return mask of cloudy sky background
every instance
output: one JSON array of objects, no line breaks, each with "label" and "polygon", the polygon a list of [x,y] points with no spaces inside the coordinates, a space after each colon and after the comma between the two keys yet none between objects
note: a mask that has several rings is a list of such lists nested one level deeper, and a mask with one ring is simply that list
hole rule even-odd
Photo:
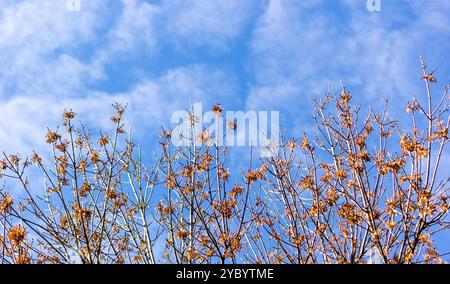
[{"label": "cloudy sky background", "polygon": [[203,103],[208,107],[219,101],[229,110],[278,110],[284,127],[290,129],[294,135],[310,128],[310,98],[315,94],[323,94],[329,85],[337,90],[340,80],[344,81],[359,103],[380,105],[383,97],[390,97],[393,110],[402,109],[412,95],[424,95],[419,79],[419,55],[423,55],[430,66],[439,67],[437,76],[441,84],[435,87],[437,92],[448,82],[450,66],[450,2],[443,0],[381,0],[381,12],[369,12],[366,7],[366,0],[257,0],[197,1],[175,0],[161,1],[127,0],[81,1],[81,12],[69,12],[65,0],[0,0],[0,149],[9,152],[29,152],[44,146],[41,142],[47,127],[54,128],[60,121],[60,115],[65,108],[72,108],[92,128],[107,127],[113,102],[129,103],[128,119],[141,143],[151,144],[162,125],[168,125],[173,111],[187,108],[190,100]]},{"label": "cloudy sky background", "polygon": [[[405,115],[405,104],[413,95],[424,97],[423,83],[419,79],[420,72],[419,55],[423,55],[430,67],[437,67],[438,84],[432,87],[436,95],[450,82],[450,0],[381,0],[381,12],[369,12],[366,7],[367,0],[163,0],[81,0],[81,12],[67,11],[66,0],[0,0],[0,151],[28,155],[33,150],[46,152],[47,146],[43,143],[47,127],[54,128],[60,123],[63,109],[73,109],[91,129],[108,129],[111,125],[109,119],[113,110],[111,106],[114,102],[128,103],[127,121],[133,128],[134,137],[142,146],[148,157],[158,147],[157,138],[162,124],[171,128],[170,119],[173,111],[186,109],[190,102],[200,102],[209,107],[218,102],[223,104],[226,110],[268,110],[280,111],[281,122],[291,135],[298,137],[311,128],[310,100],[316,94],[324,94],[328,87],[338,91],[340,82],[344,81],[358,103],[382,107],[383,98],[390,97],[391,113],[401,118]],[[245,163],[239,155],[234,157],[234,164]],[[444,158],[444,168],[450,166],[448,153]]]}]

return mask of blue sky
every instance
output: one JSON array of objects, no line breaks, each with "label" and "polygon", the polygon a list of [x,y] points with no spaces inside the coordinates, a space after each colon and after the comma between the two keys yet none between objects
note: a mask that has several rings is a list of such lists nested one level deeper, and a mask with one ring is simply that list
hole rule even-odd
[{"label": "blue sky", "polygon": [[450,41],[450,2],[443,0],[425,1],[381,0],[382,12],[371,12],[366,9],[366,0],[299,0],[160,1],[128,0],[81,1],[81,12],[69,12],[66,7],[66,0],[0,0],[0,138],[2,150],[25,151],[39,147],[35,142],[42,138],[46,126],[53,127],[58,123],[60,114],[64,108],[73,108],[94,127],[105,127],[114,101],[125,102],[129,105],[129,120],[138,136],[157,132],[161,124],[167,125],[172,111],[186,108],[190,100],[208,105],[219,102],[231,110],[279,110],[284,127],[291,129],[294,134],[309,127],[310,96],[323,93],[329,85],[336,89],[342,79],[361,103],[380,104],[380,97],[390,97],[394,107],[404,108],[407,99],[422,92],[418,74],[418,58],[421,53],[430,65],[439,67],[438,78],[448,78]]},{"label": "blue sky", "polygon": [[[419,55],[423,55],[430,67],[437,67],[438,84],[432,87],[436,96],[450,80],[450,0],[381,0],[381,12],[369,12],[366,7],[367,0],[163,0],[81,0],[81,12],[69,12],[66,7],[66,0],[0,0],[0,152],[30,154],[33,149],[42,152],[48,150],[44,142],[46,127],[54,128],[61,123],[62,110],[72,108],[91,129],[110,128],[111,105],[116,102],[128,104],[127,121],[133,128],[134,137],[148,154],[159,145],[156,141],[161,125],[170,126],[171,115],[174,111],[186,109],[190,102],[201,102],[207,107],[219,102],[228,110],[279,110],[283,127],[290,130],[288,135],[298,137],[311,128],[310,98],[317,94],[323,94],[329,86],[336,91],[342,79],[354,95],[355,100],[365,106],[381,107],[384,98],[389,96],[391,103],[390,112],[400,118],[404,117],[406,103],[413,95],[424,96],[423,86],[419,79],[420,72]],[[450,166],[450,157],[445,153],[443,168]],[[235,156],[235,165],[243,161]]]},{"label": "blue sky", "polygon": [[419,79],[419,55],[423,55],[430,66],[438,67],[436,92],[440,91],[449,78],[450,24],[450,2],[445,0],[381,0],[381,12],[369,12],[366,7],[366,0],[253,0],[201,1],[173,0],[161,1],[127,0],[81,1],[81,12],[69,12],[66,7],[66,0],[0,0],[0,148],[9,152],[29,153],[33,149],[40,150],[47,126],[53,129],[60,121],[60,115],[65,108],[73,108],[91,128],[108,128],[112,102],[128,103],[128,122],[133,126],[135,137],[141,144],[152,145],[162,125],[170,126],[170,113],[187,108],[190,101],[204,103],[206,107],[220,101],[228,110],[278,110],[284,127],[297,137],[311,127],[310,98],[315,94],[323,94],[329,85],[336,90],[342,79],[360,104],[380,106],[382,97],[391,97],[391,112],[403,111],[406,101],[413,95],[424,94]]}]

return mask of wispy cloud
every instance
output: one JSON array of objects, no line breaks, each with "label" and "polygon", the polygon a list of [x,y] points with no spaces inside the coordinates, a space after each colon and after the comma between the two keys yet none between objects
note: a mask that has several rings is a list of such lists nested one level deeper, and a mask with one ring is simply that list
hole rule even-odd
[{"label": "wispy cloud", "polygon": [[432,66],[440,65],[444,71],[440,76],[448,76],[448,63],[444,62],[450,46],[450,35],[448,28],[449,3],[441,1],[382,1],[382,12],[370,13],[366,8],[365,1],[314,1],[306,6],[294,1],[270,0],[264,13],[259,19],[253,33],[251,62],[254,79],[248,99],[248,108],[262,107],[269,99],[293,121],[304,128],[305,114],[298,114],[298,108],[309,104],[309,98],[315,93],[323,93],[329,83],[336,90],[341,79],[350,87],[358,101],[378,105],[383,97],[390,97],[395,107],[406,102],[406,99],[421,91],[421,86],[418,81],[419,55],[423,54]]},{"label": "wispy cloud", "polygon": [[222,50],[226,49],[231,42],[242,33],[247,24],[251,21],[257,10],[254,8],[262,2],[253,0],[247,1],[236,0],[224,1],[210,1],[206,0],[198,1],[188,1],[170,0],[168,1],[163,1],[162,7],[163,15],[161,25],[165,32],[164,36],[169,38],[171,42],[179,48],[191,47],[195,48],[204,46],[216,49]]},{"label": "wispy cloud", "polygon": [[[207,33],[198,33],[199,27],[209,32],[211,38],[215,38],[215,47],[225,44],[238,31],[239,22],[227,27],[225,20],[214,20],[220,11],[219,2],[197,7],[205,10],[197,11],[194,5],[189,13],[179,1],[177,10],[166,4],[157,5],[137,0],[124,0],[112,10],[110,5],[83,1],[82,11],[77,13],[67,12],[64,1],[29,1],[7,1],[2,5],[0,23],[0,50],[0,114],[0,146],[2,150],[25,152],[40,146],[46,127],[55,127],[63,109],[72,108],[80,113],[80,118],[86,120],[92,127],[103,127],[107,125],[112,103],[119,102],[129,104],[130,122],[141,127],[141,132],[151,126],[157,131],[162,123],[167,123],[171,111],[187,107],[190,100],[207,102],[211,103],[216,100],[227,101],[237,94],[233,76],[226,76],[220,69],[200,64],[186,64],[165,69],[160,74],[136,77],[127,90],[111,90],[104,85],[117,80],[132,69],[138,53],[143,52],[151,59],[158,56],[157,52],[165,45],[175,43],[175,37],[186,42],[192,35],[200,42],[203,36],[206,44]],[[162,24],[167,17],[179,20],[171,29]],[[108,68],[115,64],[124,69],[118,74],[110,75]],[[188,18],[196,15],[202,18],[188,24]],[[215,25],[204,25],[204,21],[216,21]],[[168,38],[164,35],[173,30],[174,37]],[[117,16],[111,19],[106,16],[108,12]],[[219,32],[227,30],[225,37]],[[190,15],[177,17],[185,12]],[[150,61],[146,68],[153,68]]]}]

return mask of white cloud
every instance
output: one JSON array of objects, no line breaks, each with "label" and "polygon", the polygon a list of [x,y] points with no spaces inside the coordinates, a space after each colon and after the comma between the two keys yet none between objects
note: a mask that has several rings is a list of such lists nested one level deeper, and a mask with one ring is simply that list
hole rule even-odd
[{"label": "white cloud", "polygon": [[[109,120],[113,111],[112,104],[117,102],[128,106],[126,117],[128,124],[133,126],[133,132],[138,138],[150,133],[155,137],[154,132],[158,133],[162,125],[169,126],[170,118],[173,111],[186,109],[190,101],[203,103],[206,107],[210,107],[217,101],[226,103],[236,99],[236,85],[232,78],[228,78],[223,72],[197,65],[170,70],[158,78],[142,81],[135,87],[127,92],[113,94],[101,92],[93,92],[83,97],[60,98],[50,101],[45,97],[18,96],[6,101],[0,105],[0,141],[1,149],[9,153],[31,153],[32,150],[45,151],[46,147],[43,142],[47,127],[52,129],[61,124],[61,115],[64,109],[72,109],[78,113],[77,119],[82,120],[86,126],[95,130],[109,130],[113,126]],[[148,147],[156,146],[152,144]]]},{"label": "white cloud", "polygon": [[132,56],[140,50],[144,50],[146,54],[154,55],[158,47],[158,37],[156,24],[155,22],[159,14],[159,7],[139,0],[121,0],[122,9],[121,14],[117,17],[105,36],[106,43],[97,47],[92,61],[89,68],[100,71],[104,80],[106,65],[113,62],[119,58],[128,57]]},{"label": "white cloud", "polygon": [[222,49],[226,49],[232,40],[239,36],[254,14],[258,11],[257,6],[263,3],[260,1],[248,0],[250,1],[232,0],[225,1],[217,0],[170,0],[168,1],[163,1],[162,8],[163,10],[162,25],[165,31],[164,36],[169,38],[175,46],[182,50],[187,47],[200,47],[204,46]]},{"label": "white cloud", "polygon": [[[237,1],[230,6],[214,2],[195,3],[191,6],[185,6],[184,2],[173,2],[174,6],[164,4],[152,4],[139,0],[121,0],[118,11],[111,11],[108,5],[99,1],[83,1],[81,12],[68,13],[64,1],[54,0],[49,1],[29,0],[25,1],[3,1],[0,11],[0,51],[0,149],[10,152],[28,152],[41,147],[46,127],[52,128],[60,122],[60,115],[64,109],[72,108],[93,127],[106,127],[113,102],[129,103],[129,121],[144,130],[152,127],[157,131],[164,120],[169,119],[172,110],[185,108],[190,100],[211,103],[218,101],[225,102],[235,99],[236,87],[233,77],[205,66],[193,64],[182,67],[172,67],[155,76],[144,76],[135,80],[126,92],[107,92],[91,89],[88,84],[99,80],[115,80],[107,77],[105,70],[110,64],[125,57],[133,57],[135,53],[143,52],[155,56],[159,48],[168,43],[175,44],[178,36],[181,42],[192,36],[201,44],[208,44],[210,39],[214,39],[213,45],[224,44],[237,35],[243,21],[239,16],[230,21],[230,17],[220,17],[221,13],[233,14],[234,10],[249,6]],[[170,39],[166,37],[167,28],[160,22],[168,19],[175,21],[172,27],[174,34]],[[119,13],[112,19],[106,19],[105,13]],[[80,55],[86,47],[90,55],[84,58]]]},{"label": "white cloud", "polygon": [[26,1],[8,1],[2,5],[0,23],[0,51],[0,98],[20,94],[31,94],[39,96],[52,92],[65,96],[70,95],[71,91],[76,91],[83,75],[89,74],[90,70],[84,68],[79,60],[61,51],[64,50],[74,50],[91,40],[95,35],[95,31],[101,21],[96,15],[96,11],[101,8],[102,4],[88,3],[85,13],[69,13],[66,9],[64,1],[49,1],[30,0]]}]

